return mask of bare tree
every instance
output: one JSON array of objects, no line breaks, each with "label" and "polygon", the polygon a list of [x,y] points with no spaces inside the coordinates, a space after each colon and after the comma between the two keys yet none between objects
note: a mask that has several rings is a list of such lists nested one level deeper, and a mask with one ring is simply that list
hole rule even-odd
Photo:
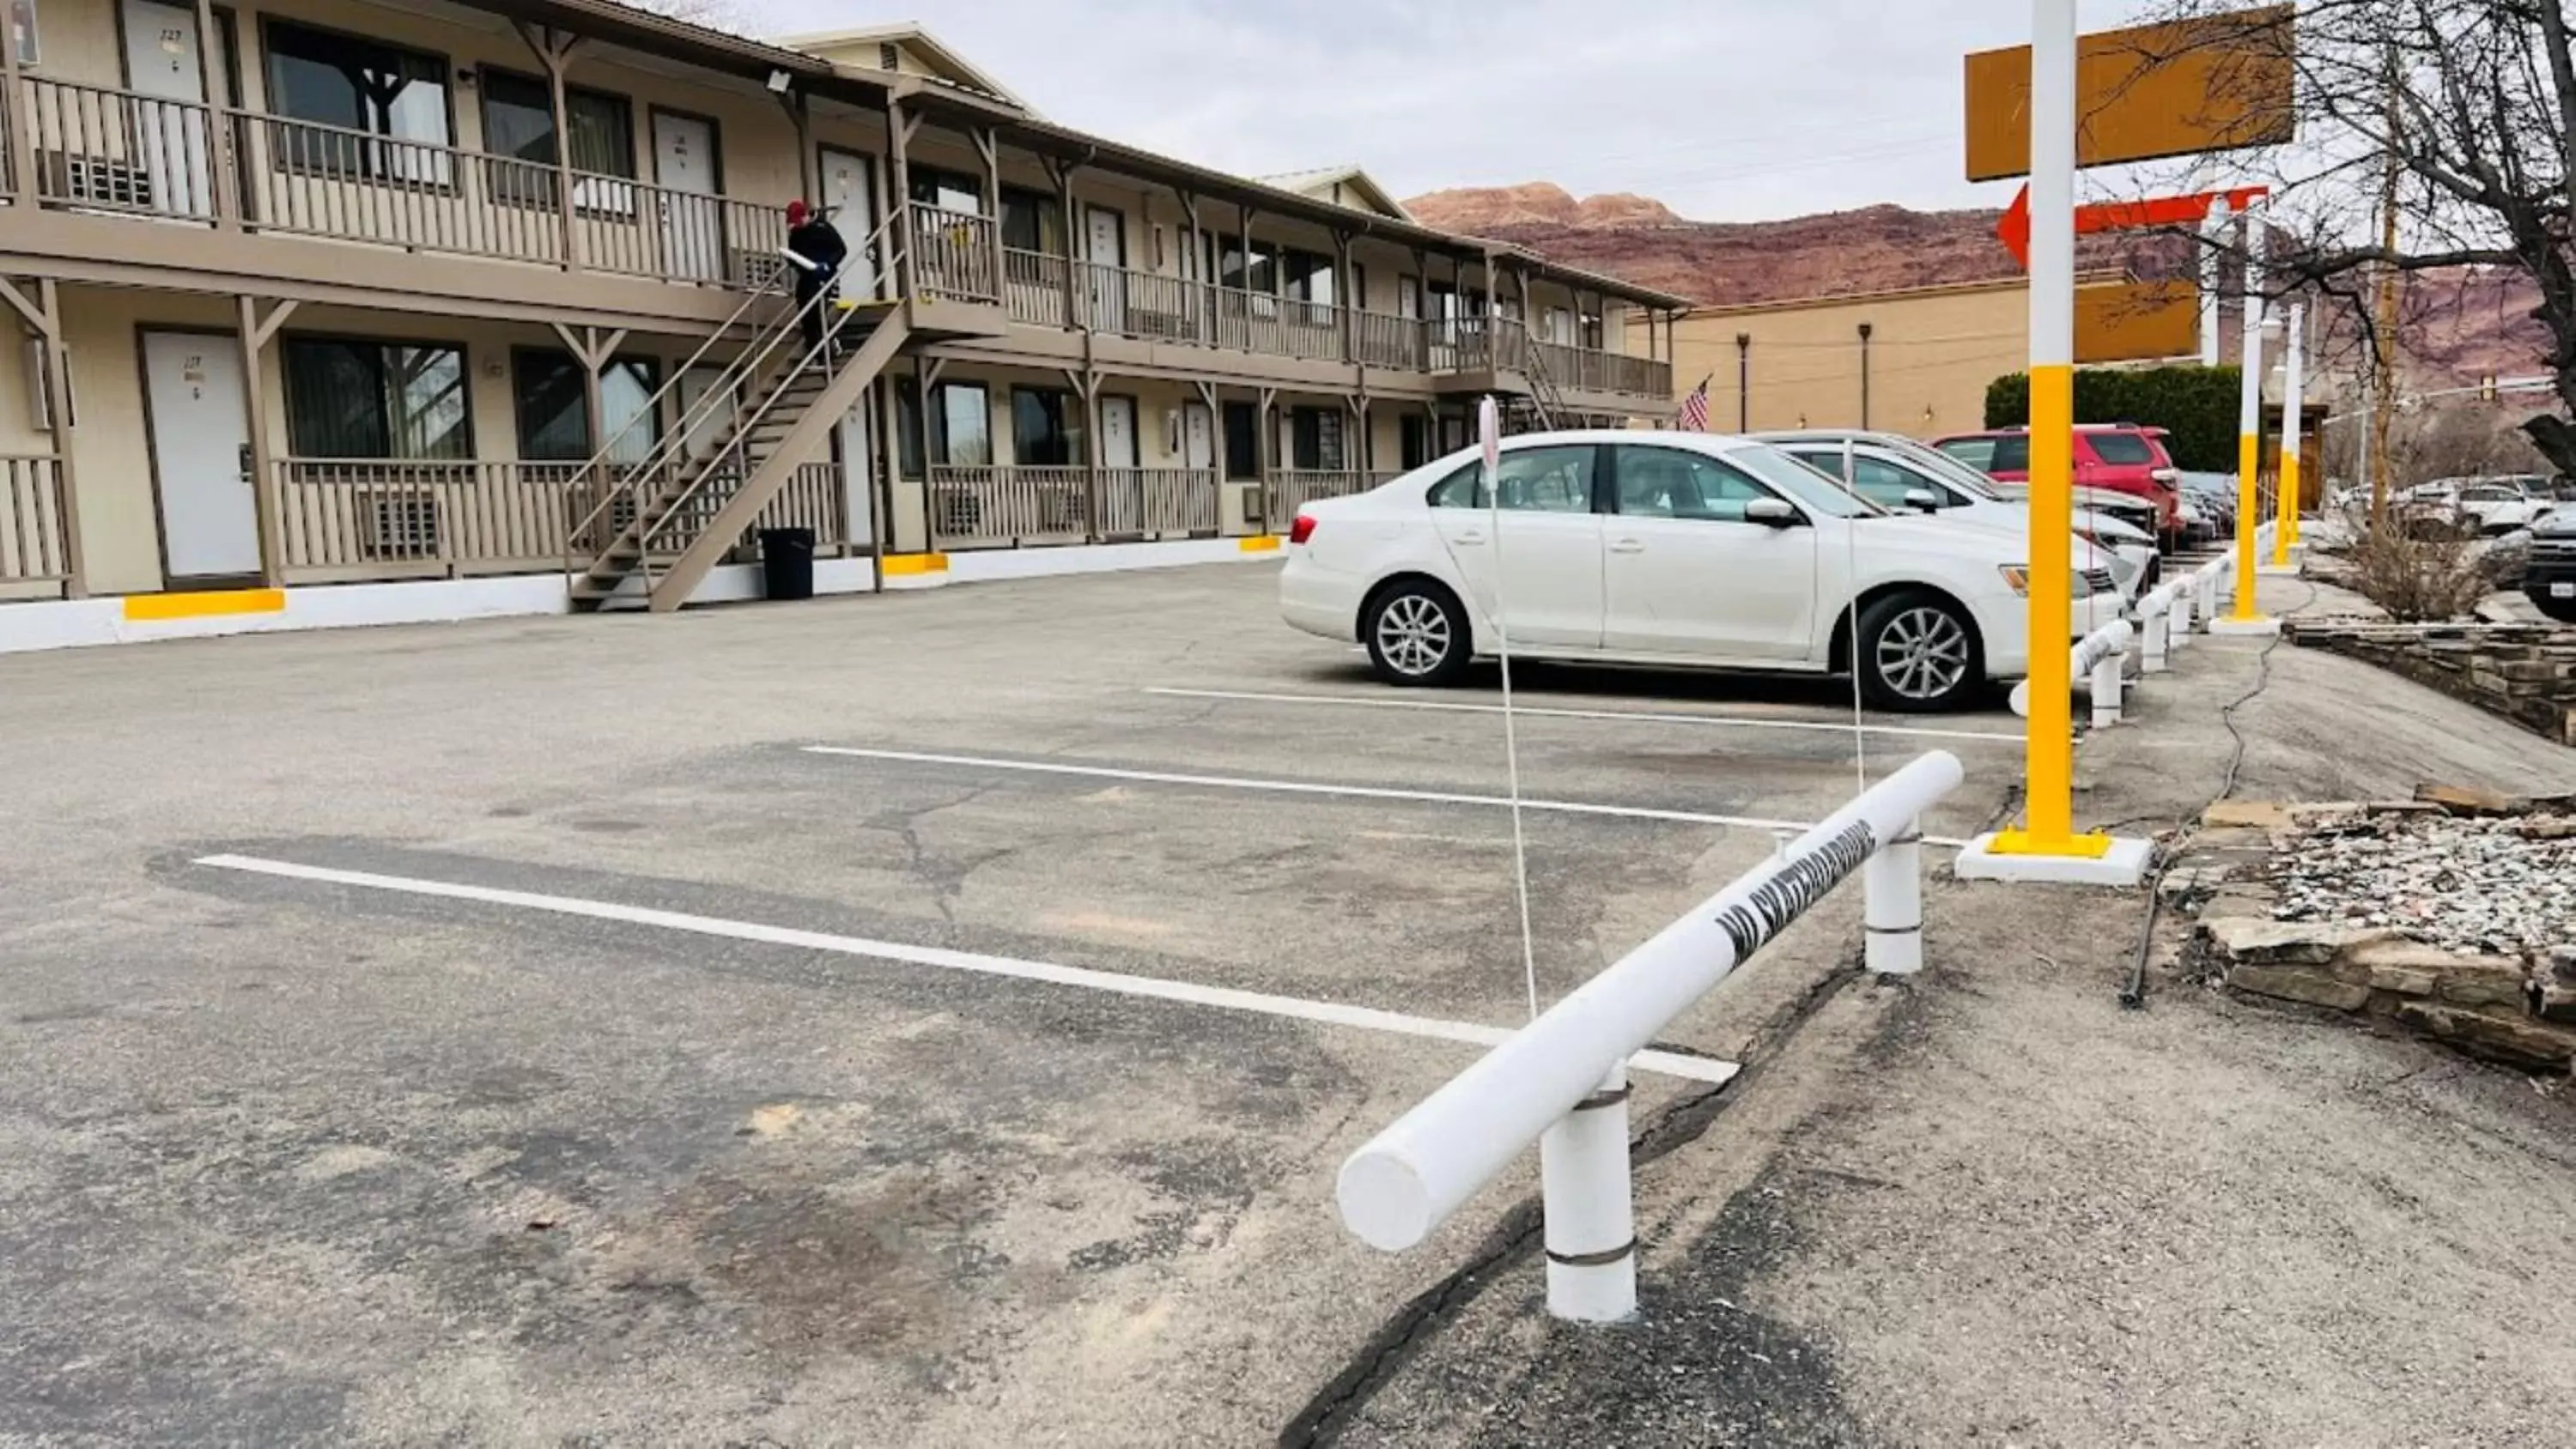
[{"label": "bare tree", "polygon": [[618,0],[629,7],[708,28],[734,34],[744,34],[747,18],[739,0]]},{"label": "bare tree", "polygon": [[[2576,245],[2571,245],[2569,182],[2576,165],[2576,26],[2562,0],[2303,0],[2260,28],[2256,48],[2292,56],[2299,141],[2267,151],[2204,157],[2184,168],[2191,182],[2266,180],[2275,189],[2262,264],[2266,293],[2320,296],[2341,314],[2336,332],[2384,359],[2397,347],[2372,316],[2373,284],[2385,267],[2453,284],[2497,269],[2527,277],[2537,286],[2546,350],[2532,360],[2553,379],[2560,411],[2528,417],[2521,426],[2559,471],[2576,469],[2576,284]],[[2164,0],[2154,19],[2200,20],[2241,9],[2245,0]],[[2382,194],[2394,195],[2397,245],[2386,245],[2381,229]],[[2233,254],[2226,261],[2242,265],[2242,243],[2203,240]]]}]

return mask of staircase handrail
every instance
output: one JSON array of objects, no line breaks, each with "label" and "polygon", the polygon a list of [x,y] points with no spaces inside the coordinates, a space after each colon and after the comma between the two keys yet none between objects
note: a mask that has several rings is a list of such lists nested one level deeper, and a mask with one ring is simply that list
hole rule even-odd
[{"label": "staircase handrail", "polygon": [[[618,500],[636,492],[683,450],[698,424],[743,391],[743,385],[775,356],[781,343],[833,295],[825,288],[807,303],[763,330],[726,366],[715,381],[643,459],[628,467],[615,485],[603,492],[588,514],[572,524],[565,533],[565,570],[571,574],[574,542],[612,511]],[[718,328],[633,417],[599,448],[577,476],[590,476],[606,464],[611,450],[638,425],[658,414],[659,404],[756,303],[779,288],[775,278]],[[899,208],[858,247],[851,249],[832,278],[838,283],[852,266],[869,255],[894,227],[904,208]],[[893,250],[889,247],[887,265],[878,269],[877,300],[886,300],[897,270]],[[803,370],[801,362],[780,380],[781,390]],[[637,520],[641,522],[642,498],[637,497]]]}]

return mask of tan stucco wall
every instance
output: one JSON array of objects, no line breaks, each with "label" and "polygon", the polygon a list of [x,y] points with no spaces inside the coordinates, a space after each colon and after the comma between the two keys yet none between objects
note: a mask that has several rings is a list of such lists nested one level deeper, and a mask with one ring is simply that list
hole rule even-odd
[{"label": "tan stucco wall", "polygon": [[[1678,321],[1674,387],[1678,398],[1709,376],[1711,427],[1734,431],[1739,420],[1738,334],[1750,335],[1749,427],[1754,430],[1861,425],[1861,322],[1871,324],[1869,426],[1925,438],[1982,427],[1985,389],[1995,377],[2023,368],[2027,354],[2027,288],[2017,283],[1749,308],[1695,310]],[[1630,320],[1628,352],[1644,354],[1644,323]]]}]

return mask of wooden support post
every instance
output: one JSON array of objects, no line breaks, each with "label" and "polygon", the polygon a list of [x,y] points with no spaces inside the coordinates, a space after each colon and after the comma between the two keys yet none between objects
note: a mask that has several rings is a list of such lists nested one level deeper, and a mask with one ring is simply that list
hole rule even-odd
[{"label": "wooden support post", "polygon": [[879,395],[882,426],[877,441],[882,465],[873,471],[876,476],[873,491],[878,503],[872,553],[874,578],[871,592],[880,593],[885,591],[884,564],[895,525],[894,495],[901,481],[901,387],[891,367],[879,379],[875,389]]},{"label": "wooden support post", "polygon": [[5,81],[5,95],[0,97],[6,108],[8,191],[13,205],[23,208],[34,208],[38,192],[34,130],[34,106],[20,66],[13,6],[7,19],[0,21],[0,81]]},{"label": "wooden support post", "polygon": [[[17,286],[0,277],[0,298],[19,313],[39,345],[48,430],[60,494],[59,524],[63,535],[66,598],[77,599],[87,597],[87,575],[78,514],[79,503],[74,454],[74,424],[66,342],[57,283],[49,278],[38,279],[38,300],[31,302]],[[10,47],[6,35],[0,35],[0,47]]]},{"label": "wooden support post", "polygon": [[1041,160],[1057,194],[1062,232],[1065,247],[1063,288],[1066,326],[1088,329],[1090,321],[1079,305],[1081,290],[1077,282],[1075,210],[1070,184],[1079,167],[1048,157]]},{"label": "wooden support post", "polygon": [[223,28],[218,24],[212,0],[196,0],[195,6],[202,91],[206,99],[208,183],[216,228],[225,231],[239,230],[240,216],[237,159],[233,154],[231,116],[227,108],[232,101],[225,91],[229,78]]},{"label": "wooden support post", "polygon": [[582,43],[579,36],[522,21],[511,22],[536,57],[547,78],[553,126],[562,250],[560,265],[567,271],[578,269],[576,240],[577,212],[569,155],[570,143],[566,74],[573,51]]},{"label": "wooden support post", "polygon": [[246,294],[236,296],[238,335],[242,365],[247,447],[246,465],[251,476],[263,582],[273,588],[283,583],[284,553],[274,452],[269,426],[264,358],[267,345],[299,306],[295,300],[281,300],[263,314],[257,298]]},{"label": "wooden support post", "polygon": [[[888,153],[890,160],[892,206],[903,210],[906,219],[892,228],[896,239],[896,277],[898,294],[905,299],[917,299],[920,294],[915,244],[921,231],[909,216],[910,200],[908,146],[921,124],[920,116],[906,118],[899,99],[889,99],[887,111]],[[927,436],[927,406],[924,402],[925,440]]]},{"label": "wooden support post", "polygon": [[801,88],[778,98],[796,134],[798,177],[798,195],[819,207],[821,202],[816,182],[816,152],[812,129],[810,98]]},{"label": "wooden support post", "polygon": [[1334,233],[1335,258],[1334,295],[1338,306],[1341,361],[1355,362],[1354,329],[1354,302],[1351,296],[1351,253],[1353,240],[1350,231],[1337,229]]},{"label": "wooden support post", "polygon": [[[1276,456],[1274,412],[1278,389],[1262,386],[1257,391],[1258,403],[1256,411],[1256,463],[1262,502],[1263,532],[1277,532],[1273,516],[1275,495],[1272,484]],[[1247,283],[1249,279],[1249,253],[1247,249]]]},{"label": "wooden support post", "polygon": [[1086,363],[1086,367],[1061,369],[1070,386],[1081,400],[1084,411],[1086,519],[1088,541],[1095,544],[1105,541],[1106,531],[1102,526],[1103,496],[1101,474],[1103,455],[1097,400],[1102,377],[1099,371]]}]

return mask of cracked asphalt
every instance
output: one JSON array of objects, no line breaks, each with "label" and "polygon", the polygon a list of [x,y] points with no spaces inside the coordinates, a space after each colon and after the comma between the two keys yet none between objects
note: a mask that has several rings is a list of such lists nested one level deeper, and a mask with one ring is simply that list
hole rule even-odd
[{"label": "cracked asphalt", "polygon": [[[0,1443],[1243,1444],[1311,1431],[1319,1404],[1364,1402],[1378,1338],[1506,1227],[1531,1186],[1526,1167],[1411,1256],[1374,1256],[1339,1231],[1329,1203],[1340,1158],[1470,1058],[1454,1044],[605,921],[206,868],[208,853],[672,911],[1506,1026],[1526,1014],[1505,811],[1467,803],[1330,797],[806,753],[810,745],[1489,796],[1504,791],[1500,720],[1489,714],[1154,695],[1166,687],[1387,700],[1352,653],[1278,624],[1269,568],[1248,565],[712,611],[192,642],[0,660],[0,733],[18,764],[0,819]],[[1853,787],[1846,733],[1536,716],[1520,725],[1527,792],[1562,801],[1757,818],[1817,819]],[[1540,989],[1565,991],[1775,847],[1770,830],[1534,811],[1528,819]],[[1854,948],[1858,901],[1834,900],[1672,1032],[1668,1046],[1733,1059],[1753,1054]],[[1812,724],[1848,718],[1834,685],[1528,671],[1524,703]],[[2015,745],[1942,740],[1969,759],[1973,783],[1930,824],[1963,835],[2001,807]],[[1696,1098],[1702,1084],[1641,1078],[1640,1123]],[[1876,736],[1868,768],[1883,774],[1928,742]],[[2009,732],[2000,708],[1940,725]],[[1429,701],[1491,704],[1491,683]]]}]

